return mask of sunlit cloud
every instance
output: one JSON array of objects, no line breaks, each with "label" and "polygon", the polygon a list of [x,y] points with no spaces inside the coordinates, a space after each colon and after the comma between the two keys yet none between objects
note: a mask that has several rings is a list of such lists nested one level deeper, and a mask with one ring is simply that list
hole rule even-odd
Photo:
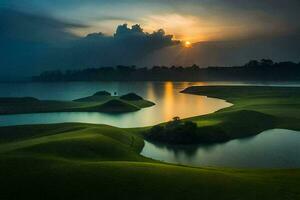
[{"label": "sunlit cloud", "polygon": [[175,38],[179,40],[192,42],[211,41],[219,40],[229,38],[229,37],[241,35],[241,31],[243,30],[241,26],[237,26],[220,21],[197,17],[198,16],[184,15],[180,15],[173,13],[175,14],[153,15],[143,19],[143,24],[146,30],[154,30],[160,27],[164,28],[166,32],[174,34]]},{"label": "sunlit cloud", "polygon": [[[264,36],[268,37],[276,35],[280,35],[297,31],[298,30],[291,30],[295,23],[289,20],[294,16],[299,16],[296,14],[289,13],[288,18],[285,10],[283,13],[279,12],[276,16],[270,8],[260,9],[266,5],[257,1],[249,3],[243,0],[233,1],[216,0],[212,1],[201,1],[189,0],[182,2],[177,0],[171,1],[164,0],[142,1],[129,0],[125,1],[93,1],[95,0],[79,1],[74,0],[75,4],[60,3],[65,6],[58,6],[54,7],[44,3],[40,3],[43,7],[47,7],[53,16],[67,20],[85,24],[88,27],[82,28],[75,28],[69,31],[80,36],[84,36],[92,32],[102,32],[108,35],[112,35],[117,25],[125,23],[129,25],[140,24],[147,32],[151,32],[160,28],[164,29],[166,33],[174,35],[177,40],[189,41],[192,43],[204,41],[217,41],[234,40],[247,38]],[[277,0],[276,8],[279,7]]]},{"label": "sunlit cloud", "polygon": [[159,28],[163,28],[167,33],[172,33],[178,40],[194,42],[211,41],[237,40],[252,37],[256,35],[260,36],[263,35],[271,36],[282,34],[286,31],[284,24],[279,21],[274,21],[270,19],[266,16],[261,13],[256,14],[267,20],[265,21],[267,22],[261,21],[256,22],[256,17],[250,17],[243,19],[230,20],[230,18],[214,17],[202,17],[190,15],[183,15],[172,13],[173,14],[154,15],[148,16],[142,19],[142,23],[146,30],[149,31],[154,30]]},{"label": "sunlit cloud", "polygon": [[199,19],[193,16],[184,16],[177,14],[165,14],[163,15],[154,15],[148,16],[142,19],[142,22],[145,29],[149,31],[157,29],[158,27],[163,28],[164,28],[165,31],[169,33],[173,33],[176,39],[187,41],[193,41],[193,42],[201,40],[206,40],[207,38],[206,37],[203,33],[203,29],[199,26]]}]

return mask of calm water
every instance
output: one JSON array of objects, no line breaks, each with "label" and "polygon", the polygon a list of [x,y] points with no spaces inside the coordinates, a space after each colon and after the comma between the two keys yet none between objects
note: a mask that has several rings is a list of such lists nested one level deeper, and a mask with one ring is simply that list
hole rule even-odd
[{"label": "calm water", "polygon": [[225,101],[220,99],[209,98],[202,96],[184,94],[178,93],[189,86],[196,85],[204,85],[204,83],[172,82],[76,82],[72,83],[0,83],[0,96],[4,97],[29,96],[35,97],[41,99],[64,100],[70,100],[91,95],[96,92],[102,90],[106,90],[112,93],[115,92],[119,95],[125,94],[129,92],[134,92],[148,100],[157,103],[152,107],[143,109],[137,112],[122,114],[86,113],[53,113],[31,114],[5,115],[0,116],[0,126],[27,124],[54,123],[67,122],[81,122],[88,123],[107,124],[120,127],[133,127],[148,126],[167,121],[176,116],[184,118],[211,113],[231,105]]},{"label": "calm water", "polygon": [[205,145],[201,145],[185,147],[179,146],[170,146],[155,144],[145,141],[145,145],[141,154],[147,157],[166,162],[180,164],[196,166],[207,166],[230,167],[264,168],[270,167],[273,168],[295,168],[300,167],[300,131],[295,131],[280,129],[273,129],[271,130],[265,131],[258,135],[250,138],[233,140],[223,144]]}]

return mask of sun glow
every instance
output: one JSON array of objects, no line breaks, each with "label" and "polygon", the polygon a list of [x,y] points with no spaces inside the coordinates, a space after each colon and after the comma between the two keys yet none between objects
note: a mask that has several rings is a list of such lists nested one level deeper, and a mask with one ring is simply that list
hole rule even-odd
[{"label": "sun glow", "polygon": [[184,47],[189,48],[191,47],[191,42],[187,41],[185,42],[184,43]]},{"label": "sun glow", "polygon": [[[203,18],[191,15],[182,15],[172,13],[174,14],[151,15],[141,19],[141,23],[143,26],[145,31],[151,32],[160,28],[163,28],[167,34],[172,34],[175,40],[188,41],[191,43],[194,43],[204,41],[210,41],[219,38],[219,33],[225,34],[220,27],[220,21],[209,21]],[[184,42],[183,45],[184,47]]]}]

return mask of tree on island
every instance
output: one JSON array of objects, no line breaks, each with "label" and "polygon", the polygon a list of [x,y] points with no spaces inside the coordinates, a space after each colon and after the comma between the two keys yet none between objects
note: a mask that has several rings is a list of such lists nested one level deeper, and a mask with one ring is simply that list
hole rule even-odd
[{"label": "tree on island", "polygon": [[165,126],[159,125],[153,126],[150,130],[146,135],[146,139],[173,144],[191,144],[196,142],[197,140],[198,135],[197,124],[191,121],[183,121],[178,117],[174,117],[172,121],[167,122]]}]

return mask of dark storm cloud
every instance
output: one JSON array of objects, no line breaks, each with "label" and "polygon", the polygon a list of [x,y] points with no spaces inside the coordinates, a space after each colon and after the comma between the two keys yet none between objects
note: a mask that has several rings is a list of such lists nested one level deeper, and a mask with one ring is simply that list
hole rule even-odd
[{"label": "dark storm cloud", "polygon": [[299,10],[300,8],[300,1],[298,0],[254,0],[250,1],[246,0],[214,0],[217,2],[215,3],[220,2],[220,6],[222,6],[231,10],[234,12],[245,13],[243,14],[248,15],[252,13],[264,13],[275,19],[280,19],[291,24],[300,25],[300,21],[295,18],[300,16]]},{"label": "dark storm cloud", "polygon": [[48,53],[57,45],[61,46],[64,43],[77,39],[77,37],[66,31],[69,28],[82,27],[82,25],[70,23],[66,23],[49,17],[26,13],[12,9],[0,9],[0,65],[1,71],[0,78],[7,75],[14,76],[21,76],[25,74],[29,74],[37,70],[37,69],[44,60]]},{"label": "dark storm cloud", "polygon": [[102,15],[95,17],[91,17],[91,19],[99,21],[121,21],[132,22],[136,20],[136,19],[128,17],[118,16]]},{"label": "dark storm cloud", "polygon": [[137,60],[142,58],[156,50],[165,48],[166,47],[174,45],[179,44],[179,41],[172,40],[173,36],[165,34],[164,30],[161,29],[152,33],[147,33],[143,31],[140,25],[134,25],[130,28],[125,24],[118,26],[114,35],[112,36],[108,36],[101,33],[92,33],[74,43],[71,48],[68,49],[69,59],[72,66],[94,66],[115,65],[122,64],[126,65],[131,64],[135,64]]},{"label": "dark storm cloud", "polygon": [[64,41],[70,39],[75,39],[76,37],[72,34],[71,34],[66,30],[73,28],[85,27],[84,25],[72,23],[63,22],[63,21],[48,17],[34,14],[26,13],[20,11],[9,9],[0,9],[0,30],[1,38],[5,37],[13,39],[18,39],[26,41],[41,42],[52,43]]},{"label": "dark storm cloud", "polygon": [[99,33],[92,33],[82,38],[74,35],[67,30],[71,28],[80,28],[84,26],[78,24],[70,23],[54,19],[50,17],[25,13],[14,10],[2,9],[0,12],[0,40],[1,44],[0,53],[0,58],[1,75],[8,73],[9,75],[24,74],[30,74],[53,68],[69,69],[71,68],[123,64],[134,64],[136,60],[158,49],[177,44],[177,41],[173,41],[171,35],[166,35],[163,30],[159,30],[152,33],[145,33],[139,25],[135,25],[128,29],[126,24],[118,26],[116,32],[113,36],[109,36]]}]

